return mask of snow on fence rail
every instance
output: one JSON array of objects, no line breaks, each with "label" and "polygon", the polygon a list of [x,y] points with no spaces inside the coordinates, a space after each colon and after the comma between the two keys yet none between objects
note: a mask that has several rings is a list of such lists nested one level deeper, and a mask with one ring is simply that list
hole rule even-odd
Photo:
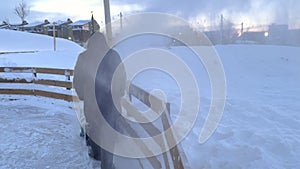
[{"label": "snow on fence rail", "polygon": [[[10,86],[3,88],[0,87],[0,94],[11,94],[28,95],[41,96],[70,101],[74,100],[71,91],[72,85],[71,76],[73,76],[74,71],[70,69],[41,68],[29,67],[0,67],[0,73],[19,73],[32,74],[34,78],[29,79],[15,78],[0,78],[0,84],[33,84],[54,87],[58,87],[70,91],[69,94],[63,93],[65,92],[60,93],[56,91],[51,91],[54,89],[50,87],[50,90],[42,90],[37,88],[29,89],[10,88]],[[124,108],[126,108],[128,112],[135,112],[139,111],[132,103],[132,97],[136,98],[146,105],[146,106],[151,107],[150,98],[151,98],[152,103],[155,102],[155,104],[164,105],[164,109],[161,115],[161,122],[164,131],[170,128],[171,121],[170,114],[170,103],[166,102],[147,92],[141,88],[131,83],[128,92],[129,93],[130,101],[126,100],[127,99],[122,100]],[[167,169],[173,168],[176,169],[190,169],[185,153],[180,144],[178,144],[169,151],[162,154],[164,163],[164,168]],[[160,129],[151,123],[143,124],[142,122],[140,125],[148,135],[153,136],[162,133]],[[65,81],[58,80],[42,79],[37,79],[37,74],[42,74],[59,75],[67,77]],[[123,125],[128,134],[129,134],[133,137],[139,138],[139,134],[131,125],[123,121]],[[149,162],[154,169],[163,168],[161,162],[157,156],[147,158]],[[170,139],[165,139],[165,144],[161,145],[163,150],[167,146],[171,146],[176,141],[173,134],[167,138],[172,138]],[[152,151],[144,144],[140,146],[148,153]],[[152,110],[158,113],[159,110]],[[141,115],[140,118],[146,118]]]},{"label": "snow on fence rail", "polygon": [[[73,70],[69,69],[44,68],[24,67],[0,67],[0,73],[15,73],[32,74],[34,78],[14,78],[13,76],[9,78],[0,77],[0,83],[3,84],[33,84],[45,86],[52,86],[60,88],[60,90],[53,90],[53,88],[48,88],[50,89],[43,88],[36,86],[29,88],[22,89],[18,88],[10,88],[10,85],[0,88],[0,94],[15,94],[28,95],[41,96],[64,100],[69,101],[73,100],[71,91],[67,92],[61,92],[64,90],[71,90],[72,86],[71,76],[73,76]],[[44,79],[38,79],[36,74],[42,74],[59,75],[67,77],[65,81],[58,80]]]}]

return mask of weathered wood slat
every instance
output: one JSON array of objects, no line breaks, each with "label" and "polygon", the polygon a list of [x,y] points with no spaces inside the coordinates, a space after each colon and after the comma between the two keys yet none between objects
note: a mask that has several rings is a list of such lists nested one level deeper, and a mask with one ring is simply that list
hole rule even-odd
[{"label": "weathered wood slat", "polygon": [[25,53],[34,53],[39,51],[18,51],[16,52],[0,52],[0,54],[12,54]]},{"label": "weathered wood slat", "polygon": [[27,79],[8,79],[0,78],[0,83],[29,83],[45,85],[50,86],[61,87],[68,88],[72,88],[72,82],[68,81],[49,80],[45,79],[40,79],[36,80],[32,79],[31,80]]},{"label": "weathered wood slat", "polygon": [[52,98],[64,100],[68,101],[72,101],[73,100],[73,96],[65,94],[51,92],[39,90],[34,90],[34,95],[47,97]]},{"label": "weathered wood slat", "polygon": [[[139,87],[133,84],[130,84],[129,91],[130,95],[134,96],[143,103],[152,109],[154,112],[159,113],[163,110],[166,103],[157,97],[153,95],[152,95],[146,91]],[[150,99],[151,97],[151,101],[150,103]],[[153,105],[150,104],[152,103]]]},{"label": "weathered wood slat", "polygon": [[66,75],[73,76],[74,71],[70,69],[66,69],[52,68],[42,68],[24,67],[0,67],[0,72],[11,73],[29,73],[36,73],[47,74],[62,75]]},{"label": "weathered wood slat", "polygon": [[69,69],[63,69],[47,68],[35,68],[36,72],[36,73],[49,74],[64,75],[68,75],[73,76],[73,70]]},{"label": "weathered wood slat", "polygon": [[[151,123],[144,123],[146,124],[141,123],[140,125],[148,134],[148,135],[152,136],[152,137],[161,133],[161,131],[155,126]],[[140,119],[140,120],[145,121],[147,118],[142,115],[135,107],[131,105],[132,104],[125,99],[123,100],[122,101],[122,106],[130,113],[139,114],[140,116],[138,117],[143,119]],[[165,140],[153,140],[160,146],[162,150],[165,149],[166,145],[165,144]],[[168,158],[166,153],[163,153],[163,157],[166,169],[170,169],[170,164],[169,166]],[[128,115],[132,117],[134,117],[130,115],[130,114]],[[135,120],[139,120],[135,118]]]},{"label": "weathered wood slat", "polygon": [[55,93],[46,91],[39,90],[25,89],[0,89],[0,94],[4,94],[21,95],[26,95],[41,96],[45,97],[58,99],[68,101],[72,101],[73,97],[72,95],[63,94],[59,93]]},{"label": "weathered wood slat", "polygon": [[26,95],[34,95],[34,94],[33,90],[21,89],[0,89],[0,94],[11,94]]},{"label": "weathered wood slat", "polygon": [[[128,116],[135,118],[136,121],[140,121],[139,120],[143,121],[147,121],[148,119],[141,113],[129,102],[125,99],[122,100],[122,105],[126,110],[128,112]],[[154,136],[160,134],[161,132],[158,128],[151,123],[140,123],[139,125],[149,134],[147,135]],[[140,119],[138,119],[131,115],[133,114],[137,114],[139,115],[138,118]],[[155,140],[160,146],[161,140]]]},{"label": "weathered wood slat", "polygon": [[0,83],[32,83],[32,81],[28,81],[27,79],[10,79],[0,78]]},{"label": "weathered wood slat", "polygon": [[40,80],[36,80],[32,83],[46,85],[50,86],[63,87],[68,88],[72,88],[72,82],[64,81],[50,80],[42,79],[38,79]]},{"label": "weathered wood slat", "polygon": [[[132,137],[138,138],[140,136],[137,133],[127,122],[123,121],[122,120],[122,125],[129,135]],[[162,167],[162,166],[159,160],[155,157],[150,157],[148,158],[147,158],[150,163],[154,169],[161,169]],[[140,149],[147,154],[153,154],[151,150],[144,144],[141,142],[136,142]]]},{"label": "weathered wood slat", "polygon": [[[190,169],[189,162],[188,164],[187,158],[180,144],[178,144],[173,133],[175,131],[168,133],[170,135],[166,136],[167,140],[167,144],[171,147],[173,145],[177,145],[170,149],[170,152],[172,159],[174,167],[174,169]],[[162,114],[162,121],[164,130],[170,129],[171,119],[169,115],[170,109],[170,105],[168,102],[167,107],[167,111]]]},{"label": "weathered wood slat", "polygon": [[33,73],[34,69],[35,68],[29,67],[0,67],[0,72],[11,73],[22,73],[20,72],[25,73]]},{"label": "weathered wood slat", "polygon": [[[150,100],[150,95],[152,99],[152,101],[156,104],[165,104],[165,110],[162,114],[162,119],[163,127],[165,131],[170,128],[171,120],[169,116],[170,108],[170,104],[166,103],[155,96],[154,96],[137,86],[133,84],[130,84],[129,91],[129,95],[130,99],[133,95],[135,97],[149,107],[151,107]],[[189,162],[188,164],[187,158],[180,144],[176,145],[176,140],[175,139],[173,133],[171,132],[166,141],[169,146],[174,145],[175,145],[169,152],[170,152],[173,164],[174,169],[190,169]],[[151,133],[155,132],[156,133],[155,129],[152,128],[150,132]],[[143,128],[148,132],[149,132],[147,128]],[[165,159],[167,157],[164,157],[164,161]],[[166,165],[166,167],[170,167],[168,166]]]}]

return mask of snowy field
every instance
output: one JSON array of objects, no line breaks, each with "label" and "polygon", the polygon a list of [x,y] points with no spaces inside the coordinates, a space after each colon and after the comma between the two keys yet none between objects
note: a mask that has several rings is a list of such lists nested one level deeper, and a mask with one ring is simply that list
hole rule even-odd
[{"label": "snowy field", "polygon": [[[226,168],[230,169],[239,168],[300,168],[300,74],[300,48],[294,47],[246,45],[229,45],[225,46],[216,46],[224,67],[227,80],[227,99],[223,117],[215,133],[205,144],[198,144],[198,137],[208,112],[210,101],[210,89],[207,74],[199,61],[193,59],[192,53],[184,47],[174,47],[167,49],[186,61],[196,75],[201,95],[201,104],[198,118],[192,131],[182,143],[190,163],[193,169],[209,168]],[[0,147],[0,168],[93,168],[100,165],[87,156],[87,149],[82,138],[79,137],[79,128],[75,112],[71,109],[72,103],[39,97],[0,95],[1,138]],[[34,53],[22,54],[0,54],[0,66],[28,66],[73,68],[78,54],[82,48],[65,40],[58,40],[58,51],[54,52],[51,38],[47,37],[11,31],[0,30],[0,52],[17,51],[39,51]],[[134,83],[150,91],[153,88],[161,88],[166,94],[171,105],[173,115],[179,110],[180,96],[174,83],[168,76],[149,71],[135,78]],[[123,57],[132,52],[129,48],[121,45],[116,48]]]}]

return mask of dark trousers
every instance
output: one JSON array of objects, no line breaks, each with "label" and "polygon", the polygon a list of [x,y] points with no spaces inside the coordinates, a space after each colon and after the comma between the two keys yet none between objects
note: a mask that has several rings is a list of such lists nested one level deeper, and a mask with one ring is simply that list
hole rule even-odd
[{"label": "dark trousers", "polygon": [[86,144],[91,147],[91,152],[89,154],[91,157],[97,160],[101,161],[101,168],[104,169],[115,169],[114,165],[113,164],[113,155],[112,153],[107,151],[104,149],[103,149],[98,145],[87,135],[86,136]]}]

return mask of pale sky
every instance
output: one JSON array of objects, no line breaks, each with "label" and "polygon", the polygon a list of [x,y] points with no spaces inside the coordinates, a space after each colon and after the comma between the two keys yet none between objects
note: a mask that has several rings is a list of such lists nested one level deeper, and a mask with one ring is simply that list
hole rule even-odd
[{"label": "pale sky", "polygon": [[[220,15],[223,14],[225,19],[232,22],[237,25],[244,21],[245,27],[249,27],[263,25],[267,25],[272,23],[283,24],[288,24],[292,28],[300,28],[300,0],[111,0],[111,14],[113,19],[117,19],[117,15],[121,12],[127,15],[143,11],[158,12],[162,12],[179,15],[187,19],[196,24],[209,27],[218,25],[220,20]],[[89,19],[93,10],[95,19],[100,23],[104,21],[103,0],[24,0],[30,7],[31,12],[26,20],[29,22],[42,21],[47,18],[49,21],[64,20],[68,18],[74,21],[81,19]],[[13,12],[14,7],[22,0],[1,0],[0,11],[0,16],[1,22],[8,19],[12,23],[16,23],[20,22],[19,20]]]}]

